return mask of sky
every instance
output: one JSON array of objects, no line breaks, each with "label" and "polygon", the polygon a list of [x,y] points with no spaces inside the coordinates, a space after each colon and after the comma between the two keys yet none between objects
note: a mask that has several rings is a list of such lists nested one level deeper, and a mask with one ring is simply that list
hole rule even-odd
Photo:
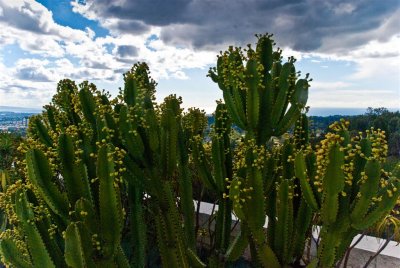
[{"label": "sky", "polygon": [[393,109],[400,109],[400,0],[356,0],[350,1],[332,0],[96,0],[0,0],[0,106],[39,108],[48,103],[56,91],[57,83],[60,79],[69,78],[80,82],[87,80],[108,91],[115,96],[123,83],[123,74],[137,61],[148,62],[152,76],[158,83],[156,95],[158,102],[171,93],[183,96],[183,107],[200,107],[210,114],[215,108],[217,99],[223,98],[218,87],[206,76],[208,69],[216,64],[216,55],[230,45],[241,46],[256,42],[255,33],[274,33],[275,44],[283,49],[285,58],[292,55],[297,58],[296,69],[309,74],[312,79],[308,105],[317,108],[348,108],[385,107]]}]

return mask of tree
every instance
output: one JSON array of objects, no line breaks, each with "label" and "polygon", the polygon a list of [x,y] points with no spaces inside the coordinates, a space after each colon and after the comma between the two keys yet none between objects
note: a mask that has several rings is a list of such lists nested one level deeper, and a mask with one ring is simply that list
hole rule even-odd
[{"label": "tree", "polygon": [[18,145],[22,139],[19,135],[11,133],[0,133],[0,170],[2,170],[9,169],[11,166],[16,153],[17,153],[17,149]]}]

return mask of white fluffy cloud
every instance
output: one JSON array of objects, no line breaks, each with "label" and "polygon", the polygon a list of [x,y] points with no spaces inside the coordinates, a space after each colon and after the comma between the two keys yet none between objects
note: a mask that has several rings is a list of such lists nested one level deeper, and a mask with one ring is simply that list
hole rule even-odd
[{"label": "white fluffy cloud", "polygon": [[[136,35],[127,34],[111,35],[103,37],[96,37],[96,33],[88,27],[83,31],[60,25],[54,21],[52,12],[42,5],[33,0],[24,0],[12,1],[0,0],[0,54],[6,45],[16,45],[27,54],[7,68],[2,63],[2,68],[8,70],[0,75],[0,91],[2,96],[11,95],[19,97],[4,97],[0,99],[0,105],[26,105],[30,103],[35,106],[48,102],[55,91],[57,81],[65,77],[80,80],[91,80],[104,82],[120,80],[123,72],[128,70],[136,61],[147,61],[152,71],[152,76],[157,79],[188,79],[184,71],[185,68],[203,68],[215,60],[215,53],[207,52],[195,52],[187,48],[177,48],[166,44],[159,40],[147,40],[151,36],[156,36],[160,34],[160,28],[153,27],[147,32]],[[112,28],[113,21],[104,22]],[[29,95],[30,101],[20,101]],[[74,9],[83,7],[78,4]]]}]

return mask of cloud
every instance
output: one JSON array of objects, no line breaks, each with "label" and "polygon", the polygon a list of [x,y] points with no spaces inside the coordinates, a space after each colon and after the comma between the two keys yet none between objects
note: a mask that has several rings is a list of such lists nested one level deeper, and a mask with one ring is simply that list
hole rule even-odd
[{"label": "cloud", "polygon": [[[278,34],[277,41],[282,46],[288,46],[297,51],[310,51],[320,49],[321,52],[329,52],[335,49],[352,49],[363,45],[375,37],[371,33],[379,29],[388,18],[398,22],[396,12],[400,9],[397,0],[380,1],[376,0],[366,0],[346,1],[342,0],[328,1],[307,0],[289,1],[267,0],[239,0],[235,1],[221,0],[206,0],[202,1],[192,0],[175,0],[171,1],[153,0],[118,1],[104,0],[87,0],[85,6],[73,2],[74,10],[90,18],[94,18],[106,25],[112,19],[114,28],[123,33],[135,33],[138,27],[123,27],[127,24],[162,27],[160,38],[168,44],[191,46],[198,49],[209,49],[235,42],[241,45],[249,42],[254,33],[273,32]],[[389,26],[381,35],[389,38],[398,33],[398,28]],[[329,46],[333,39],[336,46]]]},{"label": "cloud", "polygon": [[14,28],[22,31],[46,35],[52,35],[59,38],[59,39],[64,38],[76,41],[81,40],[86,37],[86,33],[83,31],[73,29],[69,27],[60,25],[54,22],[52,12],[39,3],[33,0],[16,0],[12,1],[0,0],[0,6],[3,10],[4,15],[0,17],[0,23],[7,25],[7,28]]},{"label": "cloud", "polygon": [[121,45],[117,47],[117,56],[120,57],[128,57],[130,58],[138,56],[138,50],[135,46],[129,45]]},{"label": "cloud", "polygon": [[[319,67],[335,71],[335,66],[329,65],[333,61],[343,61],[355,63],[351,73],[332,82],[316,81],[311,85],[315,92],[330,92],[354,88],[361,81],[394,81],[399,75],[398,71],[400,9],[396,0],[357,0],[353,1],[337,0],[328,1],[310,0],[235,0],[173,0],[169,1],[155,0],[80,0],[71,2],[72,10],[92,20],[99,21],[100,25],[108,30],[106,36],[95,33],[97,28],[74,29],[56,22],[51,11],[41,4],[33,0],[0,0],[0,54],[7,45],[18,46],[23,51],[10,67],[10,60],[6,69],[0,58],[0,97],[11,93],[21,98],[29,96],[31,100],[23,102],[42,103],[47,102],[55,91],[57,80],[64,78],[83,80],[92,80],[110,85],[121,81],[122,74],[138,61],[147,61],[156,80],[186,80],[192,77],[192,70],[206,74],[208,67],[215,65],[217,52],[232,44],[242,46],[255,41],[254,33],[272,32],[277,34],[275,38],[278,45],[284,49],[284,58],[293,54],[300,62],[303,57],[321,61]],[[398,80],[390,87],[391,91],[400,84]],[[326,99],[322,93],[315,93],[319,98]],[[388,92],[381,96],[392,100]],[[1,100],[18,100],[14,97]],[[350,94],[355,92],[345,91]]]},{"label": "cloud", "polygon": [[40,70],[39,70],[33,67],[24,67],[17,70],[16,77],[23,80],[35,81],[42,82],[48,82],[52,81],[50,76],[47,75],[46,72],[42,72],[46,69]]},{"label": "cloud", "polygon": [[73,42],[81,42],[89,38],[90,33],[57,24],[53,19],[52,13],[42,5],[32,0],[20,0],[10,1],[0,0],[0,6],[4,11],[2,16],[0,16],[0,45],[17,44],[24,50],[32,54],[36,54],[48,57],[63,57],[65,54],[62,44],[65,40],[69,40]]},{"label": "cloud", "polygon": [[312,82],[311,83],[311,87],[312,89],[320,91],[320,90],[325,91],[341,89],[347,88],[351,88],[352,84],[353,83],[339,81],[335,82],[324,82],[314,81]]},{"label": "cloud", "polygon": [[312,107],[318,107],[325,108],[329,107],[354,108],[378,107],[399,108],[399,95],[394,95],[392,91],[388,90],[383,90],[380,88],[360,89],[344,88],[338,88],[330,90],[319,90],[316,88],[311,87],[311,91],[308,103]]}]

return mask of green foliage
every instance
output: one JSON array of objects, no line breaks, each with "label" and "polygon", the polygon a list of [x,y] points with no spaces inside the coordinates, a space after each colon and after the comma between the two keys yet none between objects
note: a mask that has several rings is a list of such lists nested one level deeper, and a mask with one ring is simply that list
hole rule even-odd
[{"label": "green foliage", "polygon": [[[310,78],[299,78],[292,56],[283,64],[280,50],[274,50],[271,35],[260,35],[255,49],[230,48],[218,57],[217,64],[208,74],[223,92],[224,102],[217,102],[214,122],[209,137],[204,137],[207,120],[205,113],[195,108],[183,113],[180,98],[170,94],[161,104],[154,103],[156,82],[150,77],[146,63],[137,63],[124,76],[125,86],[115,99],[86,81],[78,85],[67,79],[59,82],[55,96],[44,112],[31,120],[27,138],[18,148],[23,156],[16,161],[13,178],[2,175],[0,206],[4,210],[6,229],[2,234],[0,246],[3,263],[18,267],[146,267],[154,251],[158,252],[163,267],[228,267],[241,256],[246,247],[250,247],[254,266],[277,267],[299,264],[313,223],[321,225],[321,242],[317,259],[312,262],[313,266],[331,267],[341,258],[351,239],[359,231],[370,227],[386,216],[394,206],[398,198],[399,178],[380,169],[387,150],[383,132],[374,130],[351,140],[345,122],[332,125],[333,130],[314,151],[310,144],[306,103]],[[215,196],[219,209],[211,217],[215,222],[213,231],[209,233],[208,256],[199,255],[197,239],[199,228],[193,202],[193,180],[198,179]],[[239,219],[240,235],[232,237],[232,212]],[[232,131],[232,123],[242,129],[243,137]],[[294,127],[293,136],[282,135]],[[319,215],[320,222],[311,221]],[[264,231],[267,216],[269,225]]]},{"label": "green foliage", "polygon": [[347,116],[339,116],[339,115],[323,117],[319,116],[311,116],[311,130],[314,136],[319,134],[319,137],[314,137],[312,142],[316,143],[320,140],[322,140],[325,133],[329,132],[328,126],[342,117],[349,121],[350,121],[349,132],[352,136],[356,136],[360,132],[364,132],[372,127],[376,130],[379,129],[384,131],[388,142],[388,156],[393,156],[398,158],[400,155],[400,111],[391,112],[385,108],[368,108],[366,113],[361,115]]},{"label": "green foliage", "polygon": [[347,129],[349,122],[342,121],[331,126],[332,132],[328,133],[326,137],[317,148],[317,157],[314,165],[317,166],[317,174],[314,178],[310,177],[308,182],[304,177],[305,162],[301,151],[296,157],[295,165],[297,173],[302,177],[302,188],[307,192],[306,196],[309,204],[315,204],[316,197],[310,189],[314,183],[317,187],[317,193],[322,193],[322,202],[318,210],[321,214],[321,242],[318,252],[319,266],[324,267],[331,267],[342,258],[345,251],[350,245],[353,237],[360,231],[370,228],[391,211],[398,200],[400,183],[399,178],[393,177],[391,173],[384,172],[381,168],[381,164],[386,158],[387,148],[383,132],[371,130],[365,136],[361,135],[354,138],[350,141]]},{"label": "green foliage", "polygon": [[0,132],[0,170],[6,170],[10,169],[15,156],[18,154],[17,149],[18,146],[22,139],[18,134],[12,133],[4,133]]}]

